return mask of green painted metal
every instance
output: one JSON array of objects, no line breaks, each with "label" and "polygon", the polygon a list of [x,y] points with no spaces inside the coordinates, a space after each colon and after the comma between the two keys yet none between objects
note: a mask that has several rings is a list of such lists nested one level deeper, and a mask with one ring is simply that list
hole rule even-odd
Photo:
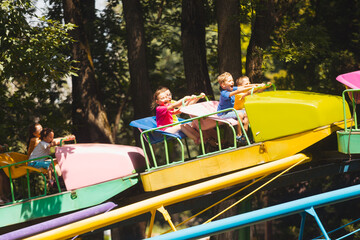
[{"label": "green painted metal", "polygon": [[68,212],[96,205],[101,203],[120,193],[138,183],[139,179],[137,174],[122,178],[82,188],[71,191],[63,192],[34,199],[23,201],[18,201],[18,202],[0,207],[0,216],[7,216],[0,218],[0,227],[3,227],[39,218]]},{"label": "green painted metal", "polygon": [[[237,111],[233,108],[229,108],[223,110],[201,116],[190,118],[185,120],[151,129],[141,132],[140,138],[145,157],[146,159],[147,171],[153,170],[174,164],[175,162],[170,163],[166,159],[166,164],[159,166],[155,155],[153,147],[150,140],[149,133],[160,129],[177,125],[186,123],[192,121],[197,120],[199,123],[200,138],[202,154],[197,156],[197,158],[215,154],[223,151],[221,144],[221,140],[220,135],[218,121],[216,121],[217,134],[219,146],[219,150],[210,153],[206,153],[205,151],[203,135],[202,135],[200,119],[223,112],[234,111],[238,119],[240,119]],[[236,148],[237,147],[236,136],[236,131],[230,123],[225,123],[229,126],[233,133],[233,139],[234,145],[225,150]],[[145,134],[150,151],[151,156],[153,161],[153,166],[155,167],[150,167],[149,160],[144,140],[144,136]],[[180,139],[176,138],[180,145],[181,152],[182,152],[180,161],[175,161],[177,163],[185,161],[184,156],[184,146]],[[248,145],[251,145],[250,141],[243,126],[242,121],[239,121],[242,131],[246,139]],[[165,157],[169,156],[168,155],[167,142],[167,138],[168,137],[164,136],[165,153]]]},{"label": "green painted metal", "polygon": [[347,154],[359,154],[360,152],[360,131],[353,130],[351,131],[337,131],[338,149],[339,152]]},{"label": "green painted metal", "polygon": [[167,166],[169,164],[169,160],[168,145],[166,140],[166,136],[164,134],[163,138],[164,136],[164,141],[165,155]]},{"label": "green painted metal", "polygon": [[338,151],[347,154],[356,154],[360,153],[360,130],[357,123],[356,104],[355,100],[353,97],[351,98],[352,106],[352,115],[353,119],[352,119],[349,127],[347,126],[346,107],[346,93],[350,93],[351,94],[354,92],[359,92],[360,90],[360,89],[348,89],[343,91],[342,95],[343,101],[343,112],[344,116],[345,126],[344,130],[338,131],[337,130]]},{"label": "green painted metal", "polygon": [[[347,125],[346,108],[346,93],[351,92],[349,93],[355,92],[359,92],[360,90],[360,89],[347,89],[342,92],[343,105],[343,110],[345,125],[345,129],[343,130],[347,132],[351,130],[352,126],[348,129]],[[358,128],[357,119],[356,110],[356,106],[355,99],[353,98],[351,98],[352,105],[353,109],[352,107],[353,112],[352,115],[354,123],[354,128],[355,130],[359,130]]]},{"label": "green painted metal", "polygon": [[145,147],[142,136],[143,133],[146,134],[147,142],[149,143],[149,147],[151,152],[151,154],[153,161],[155,167],[157,167],[156,159],[153,148],[152,147],[149,135],[146,131],[146,133],[142,132],[141,135],[141,141],[143,149],[145,154],[147,166],[148,169],[150,169],[150,165],[147,163],[149,163],[148,156],[147,158]]},{"label": "green painted metal", "polygon": [[[189,99],[188,98],[184,98],[182,101],[182,106],[185,106],[185,100]],[[208,97],[205,95],[204,97],[206,101],[209,101]],[[198,95],[197,97],[196,95],[196,98],[200,98],[201,96],[202,95]]]},{"label": "green painted metal", "polygon": [[218,121],[216,121],[216,129],[218,142],[219,150],[220,152],[222,150],[221,139],[219,125]]},{"label": "green painted metal", "polygon": [[189,160],[191,158],[190,151],[188,145],[187,139],[185,138],[184,137],[185,144],[187,151]]},{"label": "green painted metal", "polygon": [[202,153],[205,154],[205,148],[204,143],[203,132],[202,134],[200,119],[196,120],[198,121],[199,131],[200,141]]},{"label": "green painted metal", "polygon": [[52,167],[56,182],[56,185],[58,189],[58,192],[61,192],[61,188],[60,185],[56,171],[55,165],[53,160],[52,157],[50,157],[51,161],[51,163]]},{"label": "green painted metal", "polygon": [[[272,83],[271,85],[267,84],[264,85],[267,87],[267,88],[272,86],[274,91],[276,91],[276,87],[275,84]],[[258,87],[253,87],[251,90],[251,95],[255,94],[254,93],[254,89],[255,90],[263,87],[260,86]]]},{"label": "green painted metal", "polygon": [[[12,202],[15,202],[15,194],[13,180],[11,173],[11,168],[14,167],[20,166],[33,161],[46,158],[49,158],[53,167],[54,170],[55,168],[54,161],[52,157],[49,155],[45,156],[44,156],[37,158],[27,160],[11,164],[0,167],[0,170],[4,168],[8,168],[9,172],[9,176],[10,186],[11,192]],[[47,195],[47,191],[46,187],[44,189],[44,193],[40,195],[36,196],[31,196],[30,185],[29,172],[27,169],[26,180],[27,178],[28,195],[28,199],[36,198],[41,196],[45,196]],[[57,185],[57,189],[59,193],[61,190],[56,171],[54,171],[54,174]],[[33,172],[41,175],[44,181],[44,185],[46,186],[47,180],[44,174],[40,172]]]},{"label": "green painted metal", "polygon": [[[37,160],[46,158],[50,159],[53,169],[55,169],[55,165],[52,156],[48,155],[23,161],[11,164],[1,167],[0,166],[0,170],[3,168],[8,168],[9,170],[9,177],[11,193],[12,202],[15,202],[15,194],[13,180],[10,169],[13,167],[17,167],[18,166],[27,164],[30,162]],[[44,196],[48,195],[47,194],[47,189],[48,188],[44,187],[44,193],[40,195],[35,196],[31,196],[30,182],[30,178],[29,177],[30,173],[28,169],[27,171],[26,178],[27,182],[28,198],[26,199],[32,199]],[[57,174],[55,170],[53,170],[55,178],[56,186],[59,193],[61,192],[61,189]],[[44,174],[40,172],[36,172],[42,176],[44,183],[45,187],[47,184],[47,180]],[[61,139],[60,142],[60,146],[62,146],[65,141],[73,141],[71,140]],[[72,140],[76,143],[76,138]]]},{"label": "green painted metal", "polygon": [[76,140],[77,139],[66,140],[68,139],[62,138],[64,139],[60,139],[60,144],[59,145],[60,147],[63,146],[65,141],[74,141],[75,145],[77,143]]},{"label": "green painted metal", "polygon": [[[234,109],[233,110],[235,113],[237,117],[239,123],[241,127],[243,135],[244,135],[249,146],[251,144],[248,137],[246,132],[243,126],[242,121],[241,121],[237,111]],[[234,141],[236,144],[236,134],[234,134]]]}]

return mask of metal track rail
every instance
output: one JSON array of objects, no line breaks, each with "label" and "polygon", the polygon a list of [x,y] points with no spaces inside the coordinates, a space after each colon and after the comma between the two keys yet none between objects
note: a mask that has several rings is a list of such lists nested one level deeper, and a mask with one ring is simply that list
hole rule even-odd
[{"label": "metal track rail", "polygon": [[330,239],[330,238],[314,208],[318,208],[340,202],[351,200],[360,197],[360,185],[357,185],[349,187],[304,198],[250,212],[231,217],[206,224],[193,227],[162,235],[151,238],[153,240],[160,240],[164,239],[168,240],[187,239],[195,239],[212,235],[248,226],[254,225],[254,224],[300,213],[302,218],[299,236],[299,239],[302,239],[305,225],[305,218],[307,214],[311,215],[316,221],[322,233],[322,239]]}]

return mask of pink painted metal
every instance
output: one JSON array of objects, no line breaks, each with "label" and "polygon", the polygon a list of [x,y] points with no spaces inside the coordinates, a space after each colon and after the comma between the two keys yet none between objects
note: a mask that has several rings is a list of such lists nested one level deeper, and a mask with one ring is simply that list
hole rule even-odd
[{"label": "pink painted metal", "polygon": [[110,144],[71,144],[60,147],[56,147],[55,153],[56,159],[60,167],[67,190],[72,190],[123,177],[133,174],[136,169],[145,169],[145,160],[143,152],[141,148],[130,146]]},{"label": "pink painted metal", "polygon": [[[345,88],[360,89],[360,71],[353,71],[355,72],[351,72],[339,75],[336,79],[338,81],[342,83],[347,87]],[[354,96],[355,103],[360,104],[360,92],[348,92],[350,99],[353,99],[353,95]]]},{"label": "pink painted metal", "polygon": [[354,89],[360,89],[360,71],[356,71],[352,72],[339,75],[336,79],[338,81],[342,83],[348,87]]}]

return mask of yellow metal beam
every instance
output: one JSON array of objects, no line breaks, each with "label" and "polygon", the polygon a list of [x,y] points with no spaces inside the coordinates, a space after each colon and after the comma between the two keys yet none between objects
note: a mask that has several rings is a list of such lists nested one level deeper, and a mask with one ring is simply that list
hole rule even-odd
[{"label": "yellow metal beam", "polygon": [[179,202],[217,190],[235,185],[255,178],[285,169],[298,162],[307,159],[304,162],[310,161],[310,157],[304,154],[296,154],[296,155],[271,162],[241,171],[224,176],[204,182],[170,192],[139,202],[95,216],[67,225],[27,238],[28,239],[66,239],[110,225],[145,213],[161,207],[162,206],[167,206]]},{"label": "yellow metal beam", "polygon": [[148,232],[147,237],[148,238],[150,238],[151,237],[154,224],[156,212],[156,210],[151,210],[151,218]]},{"label": "yellow metal beam", "polygon": [[174,224],[173,223],[170,216],[168,212],[164,207],[165,206],[161,206],[161,207],[157,209],[161,214],[162,212],[162,214],[164,218],[169,224],[171,228],[173,231],[177,231]]}]

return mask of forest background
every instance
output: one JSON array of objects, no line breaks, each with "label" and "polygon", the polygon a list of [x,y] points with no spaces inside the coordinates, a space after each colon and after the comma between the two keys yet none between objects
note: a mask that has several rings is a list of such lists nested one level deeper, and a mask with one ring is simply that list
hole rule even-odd
[{"label": "forest background", "polygon": [[[274,1],[238,1],[234,0],[224,1],[109,1],[102,11],[95,10],[95,1],[46,1],[48,8],[35,10],[36,1],[17,1],[1,1],[1,26],[0,91],[0,139],[15,151],[24,152],[28,126],[35,121],[54,129],[57,136],[70,132],[75,134],[79,142],[110,142],[120,144],[135,144],[132,130],[128,125],[131,120],[153,115],[150,105],[152,94],[159,85],[170,87],[176,100],[185,95],[205,92],[211,99],[219,92],[216,76],[227,70],[236,77],[247,74],[253,82],[271,81],[280,89],[296,89],[340,95],[343,87],[335,81],[336,75],[359,69],[359,1]],[[36,20],[39,12],[44,16]]]},{"label": "forest background", "polygon": [[159,85],[170,87],[176,100],[186,95],[204,92],[212,99],[218,99],[218,84],[215,78],[221,73],[228,70],[235,78],[245,74],[254,82],[272,81],[278,89],[302,90],[340,95],[344,87],[335,81],[337,75],[359,69],[360,45],[360,2],[356,0],[195,0],[169,1],[165,0],[143,1],[137,0],[107,1],[104,9],[100,11],[95,8],[95,0],[80,1],[70,0],[46,0],[47,8],[35,10],[36,1],[24,0],[4,1],[0,4],[0,144],[7,143],[12,151],[25,152],[28,126],[36,120],[44,126],[53,128],[57,137],[71,132],[76,135],[78,142],[98,142],[136,145],[136,137],[129,125],[130,121],[155,114],[150,107],[153,93]]}]

